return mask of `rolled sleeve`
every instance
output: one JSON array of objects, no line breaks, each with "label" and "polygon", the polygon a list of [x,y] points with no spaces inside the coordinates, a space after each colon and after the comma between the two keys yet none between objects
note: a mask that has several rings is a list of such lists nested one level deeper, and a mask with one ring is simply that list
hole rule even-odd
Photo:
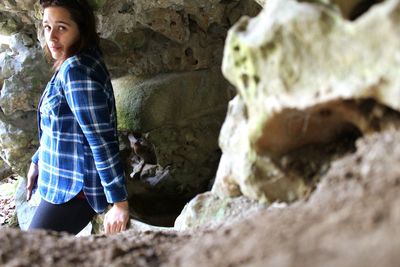
[{"label": "rolled sleeve", "polygon": [[110,188],[107,190],[105,190],[105,192],[106,198],[109,203],[114,203],[123,201],[127,200],[127,196],[128,194],[125,186],[121,189],[122,188],[118,188],[114,190]]},{"label": "rolled sleeve", "polygon": [[38,165],[39,159],[39,153],[40,147],[39,147],[34,154],[31,159],[32,163],[36,164],[37,165]]},{"label": "rolled sleeve", "polygon": [[78,66],[69,68],[65,73],[65,82],[64,91],[66,100],[80,127],[87,140],[93,155],[96,167],[108,202],[112,203],[128,199],[124,175],[119,152],[119,146],[116,125],[116,116],[113,92],[103,85],[96,76],[90,69]]}]

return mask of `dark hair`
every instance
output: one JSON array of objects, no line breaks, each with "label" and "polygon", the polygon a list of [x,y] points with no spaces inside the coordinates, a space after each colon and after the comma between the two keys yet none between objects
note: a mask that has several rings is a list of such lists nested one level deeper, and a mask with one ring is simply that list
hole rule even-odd
[{"label": "dark hair", "polygon": [[[54,69],[58,68],[63,62],[67,58],[71,56],[75,55],[83,50],[90,48],[96,48],[100,53],[99,41],[100,39],[96,31],[96,22],[92,7],[88,4],[87,0],[40,0],[40,4],[43,9],[50,7],[62,7],[68,10],[70,14],[72,19],[78,26],[80,37],[77,43],[71,46],[66,53],[63,58],[56,60],[53,65]],[[46,57],[50,62],[53,60],[49,49],[46,43],[44,49]]]}]

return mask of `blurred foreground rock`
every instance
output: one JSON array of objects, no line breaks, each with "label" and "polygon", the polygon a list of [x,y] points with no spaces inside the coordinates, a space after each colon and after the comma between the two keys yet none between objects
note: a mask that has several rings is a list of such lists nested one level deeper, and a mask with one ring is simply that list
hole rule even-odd
[{"label": "blurred foreground rock", "polygon": [[399,11],[400,0],[388,0],[373,6],[353,23],[340,15],[340,10],[316,3],[287,0],[271,0],[266,3],[263,11],[255,18],[242,18],[228,33],[223,64],[223,73],[237,89],[238,94],[230,104],[228,114],[222,129],[219,141],[223,154],[212,191],[221,197],[244,195],[263,202],[288,201],[308,197],[324,173],[328,170],[331,161],[355,149],[354,143],[357,138],[384,129],[398,126],[400,106],[400,79],[398,73],[400,65]]},{"label": "blurred foreground rock", "polygon": [[33,232],[23,232],[16,229],[0,229],[1,248],[0,253],[0,266],[81,266],[85,267],[104,266],[160,266],[164,267],[199,266],[221,267],[236,266],[256,266],[271,267],[275,266],[296,267],[340,266],[357,267],[394,267],[400,260],[400,241],[397,237],[400,223],[400,170],[397,164],[400,160],[400,152],[397,146],[400,142],[400,131],[385,131],[362,138],[356,144],[357,148],[356,152],[334,162],[332,166],[308,201],[300,201],[285,207],[272,207],[252,213],[237,221],[227,220],[217,228],[199,227],[191,231],[179,231],[138,227],[120,234],[110,236],[98,235],[77,238],[73,236],[39,231]]}]

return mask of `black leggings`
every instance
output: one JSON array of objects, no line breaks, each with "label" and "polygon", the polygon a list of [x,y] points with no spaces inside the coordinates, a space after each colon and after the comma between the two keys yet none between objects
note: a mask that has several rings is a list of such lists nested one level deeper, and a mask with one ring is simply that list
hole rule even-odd
[{"label": "black leggings", "polygon": [[28,230],[35,229],[51,230],[60,232],[62,231],[77,235],[93,218],[96,213],[89,204],[86,199],[81,199],[76,197],[71,200],[62,204],[52,204],[42,199],[33,217]]}]

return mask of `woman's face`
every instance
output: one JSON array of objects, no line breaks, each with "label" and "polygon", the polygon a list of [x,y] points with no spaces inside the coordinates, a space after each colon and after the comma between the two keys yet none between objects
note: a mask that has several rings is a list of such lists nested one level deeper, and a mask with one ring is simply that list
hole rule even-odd
[{"label": "woman's face", "polygon": [[68,10],[62,7],[56,7],[52,6],[44,9],[43,22],[44,34],[46,43],[51,53],[52,57],[56,60],[62,58],[67,53],[68,49],[78,41],[80,37],[80,33],[77,25],[72,19]]}]

